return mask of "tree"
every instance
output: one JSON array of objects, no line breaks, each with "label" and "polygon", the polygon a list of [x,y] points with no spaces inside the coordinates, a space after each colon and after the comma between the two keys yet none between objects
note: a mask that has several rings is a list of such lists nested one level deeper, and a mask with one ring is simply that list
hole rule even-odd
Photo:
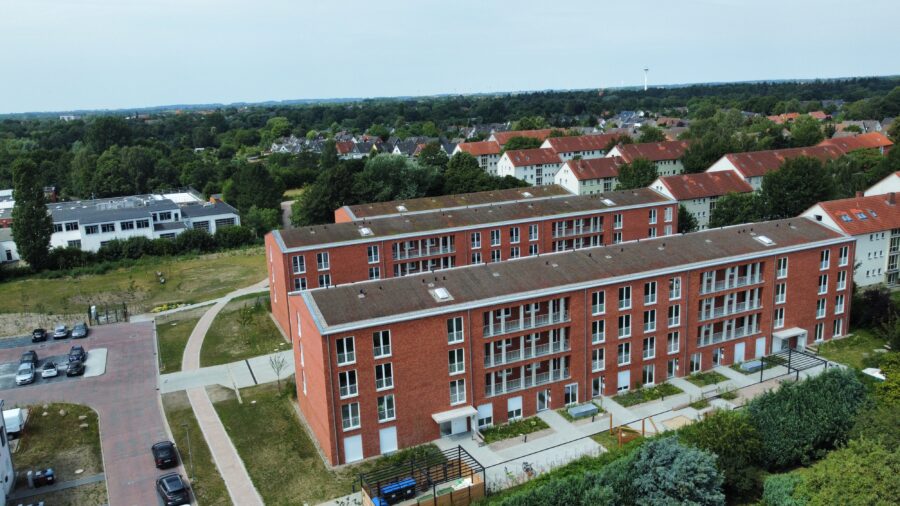
[{"label": "tree", "polygon": [[891,297],[891,292],[885,287],[881,285],[877,285],[853,294],[851,308],[850,322],[852,327],[873,328],[878,328],[897,316],[893,304]]},{"label": "tree", "polygon": [[618,190],[622,190],[649,187],[658,176],[656,165],[652,162],[643,158],[639,158],[630,163],[622,165],[619,170],[618,182],[616,188]]},{"label": "tree", "polygon": [[337,163],[335,166],[322,170],[314,183],[308,187],[294,203],[292,207],[291,221],[294,226],[304,226],[334,222],[334,210],[342,206],[356,204],[356,200],[353,191],[353,172],[347,163]]},{"label": "tree", "polygon": [[509,151],[527,149],[535,149],[541,147],[542,141],[536,138],[530,137],[516,136],[509,139],[503,147],[503,151]]},{"label": "tree", "polygon": [[433,193],[440,185],[439,174],[437,169],[433,167],[423,167],[401,155],[392,155],[382,154],[369,159],[366,163],[363,171],[354,176],[353,189],[357,201],[364,202],[377,202],[422,197]]},{"label": "tree", "polygon": [[689,137],[691,142],[682,159],[685,171],[689,173],[705,171],[709,167],[727,153],[745,151],[755,148],[755,142],[752,144],[742,143],[737,134],[745,121],[738,110],[717,111],[712,117],[697,120],[692,123],[689,130]]},{"label": "tree", "polygon": [[546,119],[540,116],[525,116],[512,123],[511,129],[515,131],[524,130],[533,130],[547,128],[548,126]]},{"label": "tree", "polygon": [[280,384],[281,376],[282,372],[286,366],[286,361],[283,355],[277,354],[273,354],[269,356],[269,360],[270,366],[275,374],[276,378],[278,392],[282,391],[281,390]]},{"label": "tree", "polygon": [[241,163],[230,179],[227,180],[223,189],[223,196],[225,201],[234,206],[242,213],[246,213],[254,206],[265,209],[279,209],[282,196],[284,192],[284,188],[282,184],[274,179],[264,165],[257,163]]},{"label": "tree", "polygon": [[900,480],[896,479],[900,471],[900,452],[896,447],[890,448],[879,442],[866,439],[850,441],[847,447],[832,452],[823,460],[818,462],[802,475],[803,478],[794,490],[793,497],[814,505],[846,504],[851,505],[880,505],[895,504],[900,494]]},{"label": "tree", "polygon": [[698,228],[698,223],[696,219],[687,209],[684,205],[679,205],[678,212],[678,233],[687,233],[696,231]]},{"label": "tree", "polygon": [[810,207],[821,201],[831,200],[834,193],[833,181],[825,175],[823,165],[818,159],[803,156],[785,161],[779,169],[768,173],[762,179],[761,196],[765,212],[764,219],[783,219],[797,216]]},{"label": "tree", "polygon": [[638,451],[630,472],[637,499],[636,504],[640,506],[666,504],[725,505],[725,496],[721,490],[723,478],[716,466],[716,457],[708,452],[680,444],[675,436],[646,442]]},{"label": "tree", "polygon": [[637,142],[640,143],[661,142],[667,140],[666,136],[662,129],[649,124],[644,124],[639,129],[639,136]]},{"label": "tree", "polygon": [[449,161],[449,158],[438,142],[432,142],[427,144],[420,152],[417,158],[419,165],[427,167],[432,167],[442,172],[446,169]]},{"label": "tree", "polygon": [[802,115],[793,122],[790,129],[792,145],[796,147],[802,147],[815,145],[822,141],[824,137],[822,126],[819,121],[807,115]]},{"label": "tree", "polygon": [[758,194],[754,193],[737,193],[731,192],[717,199],[715,208],[710,215],[709,228],[715,228],[752,222],[760,220],[762,215],[762,203]]},{"label": "tree", "polygon": [[[877,397],[866,404],[865,408],[859,413],[849,434],[850,440],[864,438],[882,443],[886,448],[900,448],[900,426],[897,422],[900,418],[900,390],[900,378],[896,375],[900,374],[900,368],[893,368],[890,375],[885,373],[887,381],[878,384],[876,388]],[[886,369],[892,369],[891,364],[881,363],[882,372],[887,373]],[[887,356],[898,357],[900,354],[892,353]],[[897,359],[892,359],[895,363]]]},{"label": "tree", "polygon": [[256,233],[257,237],[261,237],[270,231],[279,227],[280,221],[280,209],[266,208],[261,208],[253,205],[242,218],[242,225],[252,229]]},{"label": "tree", "polygon": [[886,379],[875,386],[879,402],[896,406],[900,404],[900,353],[890,353],[883,357],[880,361],[879,365]]},{"label": "tree", "polygon": [[48,258],[50,239],[53,232],[53,222],[46,205],[43,188],[39,181],[39,175],[35,163],[25,158],[19,158],[12,166],[13,180],[13,196],[15,201],[12,213],[12,233],[19,255],[23,259],[35,270],[42,270],[48,266]]},{"label": "tree", "polygon": [[329,169],[338,165],[340,161],[336,148],[336,144],[334,140],[328,140],[323,146],[319,161],[319,166],[321,170]]},{"label": "tree", "polygon": [[470,154],[465,152],[460,152],[453,155],[449,161],[444,176],[444,181],[443,194],[451,194],[468,193],[487,190],[490,189],[488,181],[490,176],[480,166],[476,158]]},{"label": "tree", "polygon": [[292,126],[289,119],[285,117],[272,117],[266,122],[266,126],[260,131],[260,144],[264,149],[268,149],[271,144],[276,140],[290,135]]},{"label": "tree", "polygon": [[116,116],[102,116],[94,119],[88,126],[85,137],[88,144],[91,146],[95,153],[102,153],[112,146],[125,146],[131,143],[132,137],[132,132],[130,126],[122,117]]}]

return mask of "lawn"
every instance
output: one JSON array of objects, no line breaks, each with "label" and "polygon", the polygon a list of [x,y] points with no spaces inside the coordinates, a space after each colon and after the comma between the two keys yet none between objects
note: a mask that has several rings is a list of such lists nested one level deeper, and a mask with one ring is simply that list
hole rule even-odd
[{"label": "lawn", "polygon": [[615,448],[619,446],[618,437],[619,430],[623,432],[623,445],[636,439],[641,439],[640,433],[637,431],[628,427],[616,427],[613,431],[605,430],[590,436],[593,440],[608,450]]},{"label": "lawn", "polygon": [[534,416],[529,418],[518,420],[507,424],[492,426],[480,431],[484,439],[487,444],[535,432],[549,428],[548,424],[538,417]]},{"label": "lawn", "polygon": [[199,320],[199,316],[190,318],[170,319],[158,318],[156,323],[159,352],[160,373],[165,374],[180,371],[185,347],[191,333]]},{"label": "lawn", "polygon": [[230,302],[214,320],[203,342],[200,357],[202,367],[228,363],[283,350],[289,349],[289,344],[284,339],[269,314],[268,298],[257,295],[251,295]]},{"label": "lawn", "polygon": [[726,376],[714,371],[707,372],[700,372],[689,375],[684,379],[696,386],[701,387],[717,384],[729,380]]},{"label": "lawn", "polygon": [[35,496],[27,498],[27,504],[43,504],[57,506],[99,506],[107,504],[107,491],[105,483],[101,482]]},{"label": "lawn", "polygon": [[289,189],[284,192],[283,196],[283,200],[295,200],[301,196],[304,192],[306,188],[295,188],[293,189]]},{"label": "lawn", "polygon": [[[185,392],[181,391],[162,395],[163,405],[169,425],[174,435],[176,445],[181,453],[184,460],[183,464],[189,476],[191,472],[190,460],[193,459],[194,480],[192,487],[199,504],[205,505],[232,505],[225,485],[216,467],[188,400]],[[190,453],[187,441],[189,434],[190,440]]]},{"label": "lawn", "polygon": [[662,384],[647,388],[640,388],[623,393],[615,396],[613,400],[624,407],[627,407],[663,398],[684,392],[679,388],[669,383],[662,383]]},{"label": "lawn", "polygon": [[851,336],[827,342],[820,345],[817,352],[821,357],[859,369],[874,366],[877,362],[875,349],[883,349],[886,340],[880,338],[868,329],[856,329]]},{"label": "lawn", "polygon": [[[95,475],[103,471],[97,414],[87,406],[57,403],[48,405],[46,411],[41,405],[31,406],[27,422],[17,450],[14,456],[15,466],[22,476],[20,486],[25,488],[24,472],[31,469],[52,467],[56,474],[56,482],[62,482]],[[71,497],[61,504],[105,504],[107,500],[105,484],[100,483],[101,487],[80,487],[67,492]],[[79,475],[74,472],[79,469],[84,470]]]},{"label": "lawn", "polygon": [[[126,267],[121,267],[102,274],[53,278],[34,276],[2,283],[4,297],[0,297],[0,313],[14,313],[29,312],[63,314],[85,314],[89,305],[111,305],[125,303],[132,314],[143,313],[165,303],[194,303],[216,298],[234,290],[254,284],[267,276],[262,246],[245,249],[199,256],[177,257],[149,257],[137,261]],[[166,280],[166,284],[159,284],[156,272],[162,272]]]}]

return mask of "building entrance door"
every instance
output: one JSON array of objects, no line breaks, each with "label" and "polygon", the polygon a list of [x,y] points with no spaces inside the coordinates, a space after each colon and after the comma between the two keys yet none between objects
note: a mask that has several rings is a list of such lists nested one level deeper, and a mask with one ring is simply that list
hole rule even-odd
[{"label": "building entrance door", "polygon": [[546,390],[542,390],[537,393],[537,412],[543,411],[549,409],[550,403],[550,390],[548,389]]}]

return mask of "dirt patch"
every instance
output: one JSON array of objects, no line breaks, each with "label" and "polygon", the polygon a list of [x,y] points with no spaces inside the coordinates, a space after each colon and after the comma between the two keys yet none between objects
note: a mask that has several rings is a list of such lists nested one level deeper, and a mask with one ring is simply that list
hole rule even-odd
[{"label": "dirt patch", "polygon": [[0,335],[0,339],[30,335],[33,329],[38,328],[44,328],[50,331],[56,324],[65,324],[71,327],[74,324],[85,320],[86,314],[73,314],[63,315],[52,314],[52,315],[33,313],[2,313],[0,316]]},{"label": "dirt patch", "polygon": [[236,393],[231,389],[226,388],[220,385],[211,385],[206,387],[207,394],[212,402],[215,403],[223,401],[236,399]]},{"label": "dirt patch", "polygon": [[162,394],[162,403],[166,409],[185,409],[191,407],[186,391],[178,391],[176,392]]}]

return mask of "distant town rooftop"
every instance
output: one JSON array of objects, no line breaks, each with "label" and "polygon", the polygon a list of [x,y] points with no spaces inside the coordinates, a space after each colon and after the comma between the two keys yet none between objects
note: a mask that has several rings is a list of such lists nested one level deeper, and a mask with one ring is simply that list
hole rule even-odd
[{"label": "distant town rooftop", "polygon": [[761,254],[771,255],[797,246],[849,242],[853,239],[807,218],[792,219],[749,224],[613,245],[522,258],[505,262],[476,265],[418,275],[355,283],[301,292],[292,296],[301,296],[308,305],[321,332],[331,333],[483,306],[515,302],[567,291],[616,283],[636,274],[652,276],[750,259]]}]

